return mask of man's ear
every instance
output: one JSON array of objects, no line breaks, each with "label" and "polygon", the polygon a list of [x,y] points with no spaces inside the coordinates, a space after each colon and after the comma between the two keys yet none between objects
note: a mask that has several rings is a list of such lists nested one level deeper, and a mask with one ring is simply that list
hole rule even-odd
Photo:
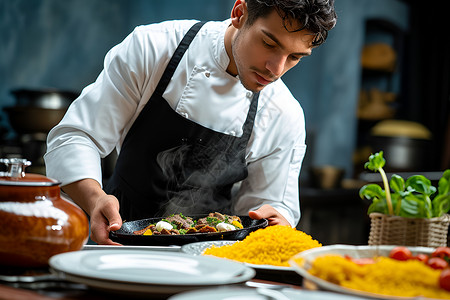
[{"label": "man's ear", "polygon": [[232,25],[236,28],[241,28],[243,25],[247,17],[247,5],[245,1],[246,0],[236,0],[236,1],[231,12],[231,19]]}]

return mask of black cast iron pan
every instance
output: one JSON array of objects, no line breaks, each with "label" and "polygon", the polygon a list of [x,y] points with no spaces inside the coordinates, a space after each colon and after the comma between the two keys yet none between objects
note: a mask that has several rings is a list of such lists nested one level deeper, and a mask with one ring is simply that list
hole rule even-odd
[{"label": "black cast iron pan", "polygon": [[[239,216],[242,222],[243,229],[225,232],[207,233],[198,233],[182,235],[150,235],[152,236],[135,235],[133,232],[144,228],[150,224],[154,224],[165,218],[151,218],[125,222],[119,230],[110,232],[110,236],[111,240],[124,245],[135,245],[158,246],[183,245],[185,244],[204,241],[229,240],[243,240],[249,233],[258,229],[266,227],[268,224],[268,219],[254,220],[247,216]],[[207,216],[208,214],[191,216],[194,220]]]}]

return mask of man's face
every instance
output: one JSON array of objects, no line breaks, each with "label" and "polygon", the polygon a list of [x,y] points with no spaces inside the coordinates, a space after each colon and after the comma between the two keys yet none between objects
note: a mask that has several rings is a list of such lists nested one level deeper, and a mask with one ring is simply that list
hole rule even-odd
[{"label": "man's face", "polygon": [[[267,85],[279,78],[298,63],[302,57],[310,55],[312,50],[312,41],[315,36],[304,30],[297,32],[289,32],[284,28],[282,19],[275,10],[270,15],[265,18],[259,18],[250,26],[244,24],[238,31],[232,43],[232,50],[235,66],[240,79],[245,88],[254,92],[260,91]],[[293,24],[292,28],[287,26],[289,30],[298,28],[298,24]]]}]

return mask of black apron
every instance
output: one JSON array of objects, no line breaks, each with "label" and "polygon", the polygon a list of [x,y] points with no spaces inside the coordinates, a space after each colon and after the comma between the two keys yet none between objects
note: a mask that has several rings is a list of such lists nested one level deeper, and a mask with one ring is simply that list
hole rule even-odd
[{"label": "black apron", "polygon": [[243,126],[243,135],[239,138],[211,130],[181,116],[173,110],[162,96],[180,60],[204,22],[199,22],[192,27],[183,38],[166,68],[153,94],[135,121],[125,138],[112,176],[108,182],[106,192],[119,198],[122,220],[134,220],[169,215],[173,213],[182,213],[186,215],[200,214],[217,211],[224,213],[231,213],[231,189],[233,184],[246,178],[248,174],[245,158],[245,151],[251,134],[256,113],[259,93],[254,94],[246,120]]}]

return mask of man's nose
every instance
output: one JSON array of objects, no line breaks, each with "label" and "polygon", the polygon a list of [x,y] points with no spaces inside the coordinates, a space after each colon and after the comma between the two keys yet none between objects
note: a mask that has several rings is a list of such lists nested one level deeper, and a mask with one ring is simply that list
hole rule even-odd
[{"label": "man's nose", "polygon": [[266,63],[266,68],[274,75],[278,78],[279,76],[280,78],[285,69],[286,59],[284,56],[280,56],[279,55],[275,56],[272,56]]}]

